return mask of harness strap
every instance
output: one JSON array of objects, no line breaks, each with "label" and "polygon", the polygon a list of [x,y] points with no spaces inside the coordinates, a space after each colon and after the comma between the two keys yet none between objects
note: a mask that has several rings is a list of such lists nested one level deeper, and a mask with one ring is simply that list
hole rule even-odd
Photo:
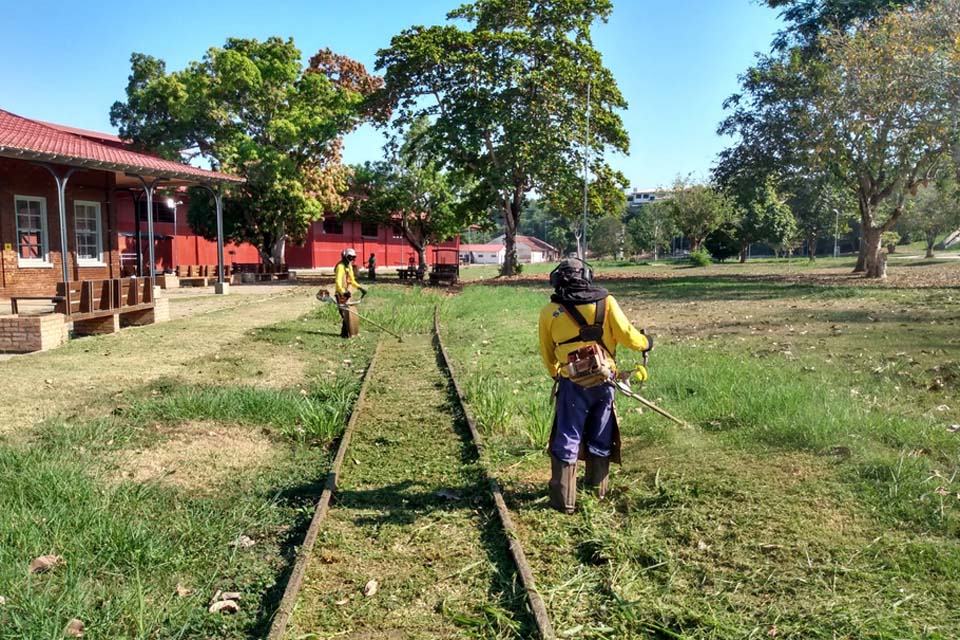
[{"label": "harness strap", "polygon": [[[578,325],[580,330],[577,336],[559,343],[559,345],[569,344],[575,342],[597,342],[612,358],[612,353],[609,348],[605,345],[602,338],[606,307],[606,299],[604,298],[595,303],[596,309],[594,323],[588,324],[580,311],[573,305],[560,304],[564,309]],[[584,336],[585,330],[593,330],[586,332],[589,334]]]}]

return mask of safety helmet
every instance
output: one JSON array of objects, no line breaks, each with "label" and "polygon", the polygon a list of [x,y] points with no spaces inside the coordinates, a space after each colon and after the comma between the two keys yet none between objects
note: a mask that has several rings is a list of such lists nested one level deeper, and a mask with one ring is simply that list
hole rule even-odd
[{"label": "safety helmet", "polygon": [[342,259],[349,260],[356,260],[356,251],[352,248],[345,248],[341,253]]},{"label": "safety helmet", "polygon": [[555,289],[569,285],[571,281],[582,280],[591,285],[593,281],[593,271],[589,264],[577,258],[569,258],[561,261],[550,273],[550,284]]}]

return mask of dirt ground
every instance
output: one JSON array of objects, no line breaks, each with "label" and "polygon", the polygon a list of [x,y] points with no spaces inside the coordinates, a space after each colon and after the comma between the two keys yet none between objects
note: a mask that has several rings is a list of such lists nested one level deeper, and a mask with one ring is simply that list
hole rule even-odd
[{"label": "dirt ground", "polygon": [[212,492],[225,482],[235,482],[253,469],[272,466],[281,452],[280,448],[265,435],[248,428],[224,426],[214,422],[200,421],[181,425],[162,442],[144,449],[124,452],[117,464],[118,469],[112,474],[117,480],[131,479],[137,482],[158,482],[175,486],[188,491],[201,492]]},{"label": "dirt ground", "polygon": [[[205,291],[187,289],[170,292],[172,321],[166,323],[123,330],[118,334],[73,340],[63,347],[48,352],[10,358],[0,364],[0,372],[5,384],[0,386],[0,435],[27,428],[45,419],[82,413],[92,404],[104,402],[114,395],[165,376],[197,378],[216,376],[216,370],[245,357],[250,361],[258,355],[254,353],[237,353],[237,343],[249,330],[296,318],[317,307],[312,288],[283,285],[235,287],[228,296],[214,296]],[[273,359],[259,353],[266,365],[253,367],[261,374]],[[197,365],[206,361],[211,362],[211,368]]]}]

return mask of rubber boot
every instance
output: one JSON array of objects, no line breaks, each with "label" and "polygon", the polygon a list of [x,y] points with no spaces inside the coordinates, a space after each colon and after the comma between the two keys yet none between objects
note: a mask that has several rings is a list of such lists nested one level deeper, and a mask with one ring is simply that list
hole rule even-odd
[{"label": "rubber boot", "polygon": [[564,462],[551,456],[551,463],[552,475],[549,485],[550,505],[555,509],[569,515],[574,513],[576,501],[576,462]]},{"label": "rubber boot", "polygon": [[607,490],[610,459],[607,457],[602,457],[588,454],[584,478],[584,484],[586,488],[593,491],[599,499],[604,499]]}]

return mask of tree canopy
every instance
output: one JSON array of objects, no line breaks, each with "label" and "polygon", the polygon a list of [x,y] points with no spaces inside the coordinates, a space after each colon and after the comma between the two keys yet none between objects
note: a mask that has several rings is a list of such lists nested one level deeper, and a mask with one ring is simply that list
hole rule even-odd
[{"label": "tree canopy", "polygon": [[[310,223],[329,211],[343,211],[348,203],[343,196],[349,171],[340,162],[340,137],[368,119],[384,120],[388,112],[372,99],[382,82],[367,73],[362,64],[327,50],[319,51],[303,69],[300,52],[292,40],[273,37],[264,40],[229,38],[224,46],[209,49],[201,60],[189,64],[186,69],[167,73],[164,61],[139,53],[133,53],[126,102],[116,102],[111,109],[111,123],[139,147],[178,159],[202,158],[213,167],[244,177],[247,182],[233,189],[224,203],[231,222],[226,239],[255,243],[264,258],[281,262],[286,238],[302,239]],[[206,198],[196,197],[191,201],[190,216],[198,231],[212,236],[212,208]]]},{"label": "tree canopy", "polygon": [[447,240],[472,224],[476,216],[485,214],[465,205],[460,196],[463,183],[441,169],[428,153],[427,137],[429,129],[426,119],[419,119],[410,126],[401,145],[388,145],[393,157],[386,161],[370,162],[354,168],[349,190],[351,201],[349,212],[362,220],[383,225],[391,225],[400,231],[406,241],[418,254],[420,268],[427,269],[425,250],[428,243]]},{"label": "tree canopy", "polygon": [[[504,273],[513,273],[516,262],[515,237],[525,198],[533,190],[566,206],[570,200],[571,186],[584,161],[585,146],[589,151],[592,174],[601,178],[613,174],[605,164],[604,154],[609,148],[626,152],[629,140],[617,111],[627,106],[612,75],[593,46],[591,30],[597,20],[605,21],[613,10],[611,0],[476,0],[447,14],[453,24],[431,27],[413,26],[393,38],[388,48],[379,51],[376,69],[385,71],[387,103],[396,107],[396,123],[401,127],[424,115],[430,119],[432,156],[440,158],[446,168],[472,176],[476,182],[471,198],[480,207],[492,205],[504,221],[506,252]],[[589,141],[584,140],[588,108],[591,113]]]}]

